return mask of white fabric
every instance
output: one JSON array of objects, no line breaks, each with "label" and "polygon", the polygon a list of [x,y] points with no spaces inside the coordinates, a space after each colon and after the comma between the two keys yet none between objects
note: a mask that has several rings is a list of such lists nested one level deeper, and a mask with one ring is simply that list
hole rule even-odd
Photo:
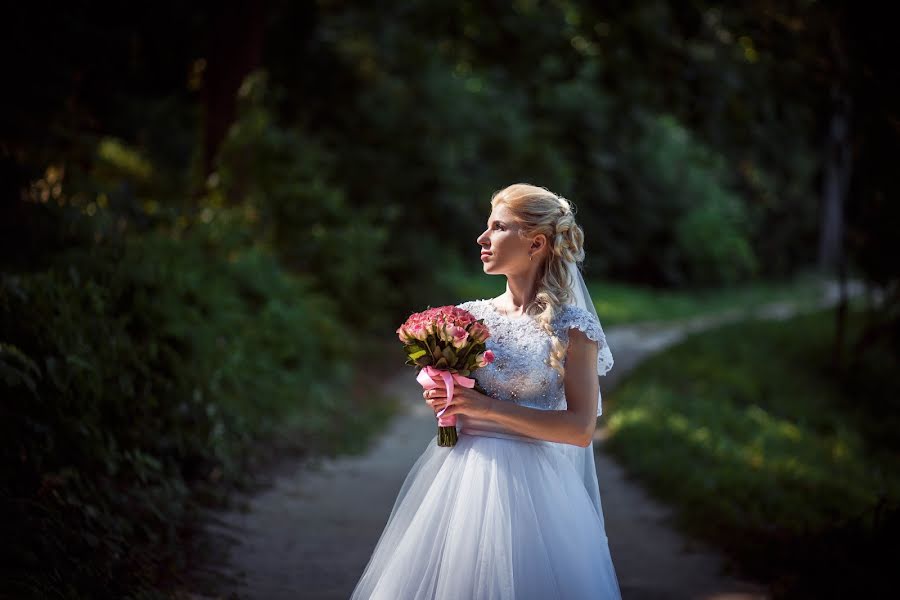
[{"label": "white fabric", "polygon": [[[499,311],[489,298],[464,302],[457,306],[484,320],[491,332],[485,347],[494,352],[495,361],[475,371],[474,376],[485,389],[489,396],[523,405],[541,409],[564,410],[568,405],[565,395],[564,379],[560,376],[558,371],[550,366],[549,357],[552,350],[551,338],[533,317],[511,318]],[[569,344],[570,329],[578,329],[602,348],[606,345],[606,340],[598,320],[590,312],[573,304],[564,304],[556,312],[551,322],[551,330],[564,346]],[[606,372],[603,366],[604,353],[600,351],[597,358],[598,371]],[[602,400],[598,388],[597,416],[602,415]],[[569,361],[564,356],[563,365]]]},{"label": "white fabric", "polygon": [[[582,327],[591,339],[598,341],[598,361],[597,366],[598,376],[604,376],[612,368],[614,361],[599,319],[598,314],[580,270],[574,261],[565,261],[569,276],[569,289],[572,299],[572,303],[593,316],[599,329],[599,336],[593,335],[593,327]],[[603,521],[594,453],[594,445],[593,440],[586,448],[574,446],[566,449],[576,469],[581,476],[586,489],[588,490]],[[602,415],[602,392],[598,391],[598,416]]]},{"label": "white fabric", "polygon": [[614,363],[610,348],[605,342],[605,338],[596,309],[580,270],[574,261],[565,261],[570,280],[569,290],[572,295],[573,301],[572,303],[590,313],[596,320],[596,324],[600,331],[602,341],[599,345],[598,368],[598,375],[605,375],[612,367]]},{"label": "white fabric", "polygon": [[[459,438],[455,447],[439,447],[434,435],[405,478],[379,540],[351,596],[351,600],[566,600],[573,599],[622,600],[608,544],[592,442],[586,447],[538,439],[502,431],[494,422],[458,415]],[[547,361],[550,339],[532,318],[513,319],[501,314],[488,299],[468,301],[458,305],[484,320],[492,332],[486,346],[495,353],[495,361],[473,374],[493,398],[540,410],[557,410],[566,408],[562,379]],[[604,374],[613,363],[586,287],[571,297],[585,301],[584,307],[566,305],[558,314],[553,329],[563,341],[574,326],[599,343],[598,373]],[[570,282],[579,283],[580,272]]]},{"label": "white fabric", "polygon": [[603,518],[582,483],[582,476],[567,458],[567,448],[581,450],[575,446],[540,440],[467,433],[464,427],[454,447],[438,447],[434,436],[407,475],[371,558],[351,596],[351,600],[621,600],[621,594],[610,554]]}]

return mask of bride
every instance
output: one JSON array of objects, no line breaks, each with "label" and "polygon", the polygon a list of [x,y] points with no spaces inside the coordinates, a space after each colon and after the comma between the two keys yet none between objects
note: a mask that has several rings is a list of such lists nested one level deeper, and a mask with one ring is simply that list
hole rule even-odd
[{"label": "bride", "polygon": [[506,292],[498,298],[471,300],[458,305],[484,321],[492,333],[486,344],[496,360],[472,373],[488,395],[457,385],[450,405],[443,385],[422,394],[437,415],[457,415],[458,441],[454,447],[438,447],[435,435],[408,473],[371,557],[352,594],[351,599],[415,600],[432,599],[550,600],[621,599],[619,587],[608,545],[593,454],[592,436],[602,409],[598,375],[604,375],[614,363],[600,323],[577,264],[584,260],[583,229],[576,223],[570,202],[545,188],[519,183],[494,193],[487,228],[477,239],[485,273],[507,276]]}]

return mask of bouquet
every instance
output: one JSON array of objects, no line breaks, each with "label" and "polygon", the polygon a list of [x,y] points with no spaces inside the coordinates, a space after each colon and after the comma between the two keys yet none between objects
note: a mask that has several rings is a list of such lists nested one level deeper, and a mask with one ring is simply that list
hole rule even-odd
[{"label": "bouquet", "polygon": [[437,379],[442,379],[447,392],[447,406],[436,414],[438,421],[438,446],[453,446],[457,443],[456,415],[442,416],[452,401],[454,385],[459,385],[486,393],[469,375],[476,369],[491,363],[494,359],[493,352],[486,349],[485,342],[491,335],[483,319],[476,319],[469,311],[453,306],[443,306],[412,314],[396,331],[408,357],[405,364],[416,367],[418,374],[416,379],[426,390],[438,387]]}]

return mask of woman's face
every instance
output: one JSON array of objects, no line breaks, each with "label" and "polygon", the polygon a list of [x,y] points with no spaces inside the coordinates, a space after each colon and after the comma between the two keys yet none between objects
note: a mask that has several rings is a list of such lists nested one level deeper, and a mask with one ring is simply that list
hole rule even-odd
[{"label": "woman's face", "polygon": [[479,236],[476,241],[481,247],[481,256],[484,272],[494,274],[515,274],[527,271],[538,264],[539,258],[536,254],[532,261],[528,256],[541,248],[541,244],[520,236],[518,226],[515,222],[511,213],[505,205],[498,204],[492,211],[489,217],[486,231]]}]

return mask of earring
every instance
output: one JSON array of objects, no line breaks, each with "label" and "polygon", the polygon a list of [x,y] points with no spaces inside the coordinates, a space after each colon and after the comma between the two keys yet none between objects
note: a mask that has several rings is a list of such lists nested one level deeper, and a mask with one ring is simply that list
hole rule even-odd
[{"label": "earring", "polygon": [[533,255],[529,255],[529,260],[531,261],[533,259]]}]

